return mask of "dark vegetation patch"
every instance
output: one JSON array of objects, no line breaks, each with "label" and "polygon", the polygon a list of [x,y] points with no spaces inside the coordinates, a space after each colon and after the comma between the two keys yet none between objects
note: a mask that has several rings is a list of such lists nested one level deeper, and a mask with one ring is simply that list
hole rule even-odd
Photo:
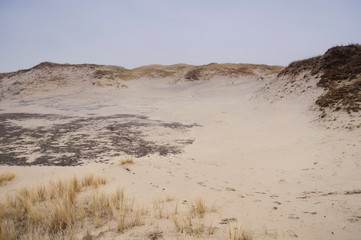
[{"label": "dark vegetation patch", "polygon": [[[182,133],[195,126],[195,124],[189,125],[178,123],[168,123],[155,120],[151,120],[144,116],[120,114],[110,116],[72,117],[68,117],[59,115],[43,114],[11,113],[0,114],[0,164],[23,166],[39,165],[52,166],[71,166],[82,165],[91,161],[102,162],[107,162],[112,157],[117,157],[125,154],[140,157],[153,154],[158,154],[162,156],[181,153],[184,146],[193,143],[194,140],[180,137]],[[47,121],[60,121],[64,123],[56,123],[46,126],[31,128],[22,127],[20,122],[28,120]],[[153,129],[177,136],[173,141],[149,140],[148,135],[154,134]],[[36,158],[29,161],[30,156],[36,156]]]},{"label": "dark vegetation patch", "polygon": [[118,66],[114,66],[108,65],[110,66],[99,66],[93,73],[93,77],[97,79],[107,78],[112,80],[117,79],[127,80],[135,78],[135,75],[131,73],[131,70]]},{"label": "dark vegetation patch", "polygon": [[357,80],[347,84],[343,86],[334,86],[328,89],[328,91],[317,99],[316,102],[322,109],[326,108],[330,108],[334,111],[344,110],[350,113],[355,112],[359,112],[361,109],[361,76]]},{"label": "dark vegetation patch", "polygon": [[290,76],[295,76],[303,72],[304,71],[308,71],[306,70],[313,71],[314,69],[316,64],[318,64],[318,63],[321,58],[321,56],[315,56],[317,57],[307,58],[309,59],[300,60],[292,62],[284,69],[278,74],[278,77],[292,75]]},{"label": "dark vegetation patch", "polygon": [[186,73],[184,77],[186,77],[184,78],[190,81],[200,80],[201,78],[201,73],[202,69],[201,67],[197,67],[195,68],[190,70]]},{"label": "dark vegetation patch", "polygon": [[327,51],[326,52],[319,61],[314,70],[311,74],[316,74],[320,72],[323,72],[321,79],[318,84],[318,86],[328,88],[336,86],[340,83],[350,81],[356,78],[361,72],[361,45],[350,45],[348,46],[341,46],[332,48]]},{"label": "dark vegetation patch", "polygon": [[94,77],[98,79],[105,78],[103,77],[112,78],[114,74],[113,73],[115,72],[108,70],[104,70],[98,69],[100,70],[96,70],[93,74]]},{"label": "dark vegetation patch", "polygon": [[316,85],[323,88],[327,91],[315,102],[321,107],[321,111],[325,108],[329,108],[335,111],[342,110],[347,111],[348,113],[361,111],[361,45],[357,44],[334,47],[326,51],[324,55],[308,59],[293,62],[286,68],[277,75],[279,76],[290,75],[295,76],[306,70],[310,71],[312,75],[320,75],[320,80]]},{"label": "dark vegetation patch", "polygon": [[236,78],[242,76],[259,76],[259,73],[262,73],[263,77],[270,75],[279,73],[284,67],[278,66],[261,65],[253,64],[235,64],[227,63],[223,64],[211,63],[210,64],[199,66],[194,66],[186,71],[184,77],[186,80],[193,81],[200,80],[209,79],[215,76],[221,76],[234,77]]}]

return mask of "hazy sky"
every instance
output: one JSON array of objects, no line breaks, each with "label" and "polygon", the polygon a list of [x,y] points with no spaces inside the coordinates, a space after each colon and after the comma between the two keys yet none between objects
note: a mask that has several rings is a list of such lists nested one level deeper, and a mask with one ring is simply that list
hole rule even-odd
[{"label": "hazy sky", "polygon": [[214,62],[255,63],[286,65],[291,61],[321,54],[332,46],[353,43],[361,43],[361,1],[355,0],[323,1],[311,0],[263,0],[243,1],[237,0],[100,0],[0,0],[0,73],[31,67],[43,61],[49,61],[63,63],[89,63],[121,65],[130,68],[153,63],[164,64],[185,63],[198,65]]}]

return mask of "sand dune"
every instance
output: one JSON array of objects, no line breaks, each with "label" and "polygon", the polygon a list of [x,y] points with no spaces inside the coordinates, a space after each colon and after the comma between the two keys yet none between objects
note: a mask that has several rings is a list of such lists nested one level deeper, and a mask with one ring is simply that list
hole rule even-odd
[{"label": "sand dune", "polygon": [[[0,75],[0,150],[1,172],[12,172],[17,175],[14,179],[0,186],[1,198],[4,202],[6,194],[13,195],[22,186],[31,187],[46,183],[50,180],[94,173],[104,176],[108,183],[100,188],[110,192],[120,187],[145,210],[142,223],[122,232],[114,219],[99,227],[89,218],[86,227],[80,225],[72,230],[75,238],[81,239],[89,234],[94,239],[231,239],[235,227],[243,229],[255,239],[359,239],[361,228],[361,177],[360,172],[361,140],[359,103],[356,97],[350,99],[348,93],[336,103],[325,105],[316,101],[337,89],[360,81],[360,72],[355,72],[333,85],[319,85],[325,74],[321,57],[309,62],[297,62],[287,68],[275,66],[240,64],[212,64],[204,66],[191,66],[183,64],[168,66],[151,65],[130,70],[118,66],[41,64],[31,69]],[[180,223],[191,215],[192,228],[182,232],[176,222]],[[202,215],[195,203],[200,196],[207,208]],[[134,163],[121,164],[119,160],[131,156]],[[318,72],[313,70],[314,62],[320,63]],[[179,213],[173,213],[178,205]]]}]

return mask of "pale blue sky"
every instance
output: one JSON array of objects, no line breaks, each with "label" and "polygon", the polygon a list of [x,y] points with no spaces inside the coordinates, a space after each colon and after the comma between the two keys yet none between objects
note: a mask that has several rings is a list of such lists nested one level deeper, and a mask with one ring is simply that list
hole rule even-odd
[{"label": "pale blue sky", "polygon": [[361,1],[353,0],[326,1],[292,0],[255,0],[251,1],[231,0],[167,0],[13,0],[0,0],[0,72],[12,71],[31,67],[43,61],[50,61],[62,63],[88,63],[121,65],[129,68],[149,64],[165,64],[184,63],[201,65],[212,62],[257,63],[286,65],[291,61],[321,54],[329,48],[336,45],[354,43],[361,43]]}]

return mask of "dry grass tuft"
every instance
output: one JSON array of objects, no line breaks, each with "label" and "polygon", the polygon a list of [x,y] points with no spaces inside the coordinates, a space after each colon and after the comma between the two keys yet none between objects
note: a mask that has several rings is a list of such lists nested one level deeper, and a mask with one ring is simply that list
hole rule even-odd
[{"label": "dry grass tuft", "polygon": [[164,219],[162,218],[167,218],[170,216],[166,215],[165,208],[165,206],[166,206],[164,202],[160,200],[154,200],[153,203],[153,214],[155,218]]},{"label": "dry grass tuft", "polygon": [[106,183],[106,179],[104,177],[98,176],[93,175],[95,174],[92,174],[85,176],[81,182],[81,187],[90,187],[97,188],[101,185],[107,184]]},{"label": "dry grass tuft", "polygon": [[197,217],[193,217],[189,215],[187,216],[183,216],[173,215],[172,218],[174,225],[176,228],[177,232],[181,233],[185,233],[192,236],[197,236],[197,237],[201,236],[205,229],[204,223],[198,218]]},{"label": "dry grass tuft", "polygon": [[137,226],[141,226],[145,223],[142,216],[143,214],[140,208],[134,209],[134,200],[133,200],[129,202],[120,202],[119,209],[116,215],[117,215],[118,231],[122,233],[126,230]]},{"label": "dry grass tuft", "polygon": [[206,216],[207,214],[216,212],[216,206],[214,203],[212,207],[208,207],[204,199],[198,196],[194,201],[191,202],[186,211],[182,211],[182,209],[178,209],[178,204],[176,204],[172,215],[171,215],[173,223],[177,232],[182,234],[186,234],[192,236],[200,237],[205,234],[209,236],[214,234],[217,229],[217,226],[213,224],[213,220],[206,220]]},{"label": "dry grass tuft", "polygon": [[130,164],[134,164],[134,160],[133,157],[126,157],[119,159],[120,166],[121,165]]},{"label": "dry grass tuft", "polygon": [[2,184],[6,182],[8,182],[12,180],[16,177],[16,174],[11,172],[5,172],[7,173],[0,174],[0,184]]},{"label": "dry grass tuft", "polygon": [[[173,201],[175,200],[173,196],[168,195],[157,199],[153,200],[153,217],[157,219],[167,219],[173,214],[176,214],[178,210],[178,203]],[[173,213],[172,212],[173,206],[174,208]]]},{"label": "dry grass tuft", "polygon": [[[159,223],[174,223],[175,233],[190,237],[208,237],[216,233],[218,229],[213,218],[217,208],[215,204],[209,208],[203,198],[199,197],[192,201],[180,204],[172,197],[168,195],[153,202],[153,211],[149,211],[137,203],[134,198],[127,198],[123,190],[108,191],[100,186],[107,183],[106,178],[92,174],[79,178],[75,176],[66,180],[50,181],[47,185],[31,188],[22,188],[12,195],[8,195],[4,201],[0,203],[0,240],[17,239],[79,239],[80,235],[84,239],[95,239],[99,237],[99,230],[106,228],[115,234],[122,234],[129,230],[146,224],[155,226],[159,229]],[[229,226],[229,238],[233,240],[250,240],[253,236],[240,228]],[[224,229],[225,235],[228,229]]]},{"label": "dry grass tuft", "polygon": [[247,231],[240,226],[239,227],[235,226],[228,225],[229,227],[229,239],[232,240],[252,240],[253,238],[253,234],[251,232]]},{"label": "dry grass tuft", "polygon": [[[110,220],[117,214],[117,210],[121,208],[121,205],[126,205],[125,201],[124,192],[120,190],[110,194],[102,193],[99,194],[96,189],[101,185],[106,184],[106,179],[100,176],[90,174],[81,179],[74,177],[67,180],[51,181],[48,185],[35,188],[23,188],[12,195],[8,195],[5,201],[0,203],[0,240],[11,239],[71,239],[75,237],[75,232],[83,227],[84,222],[91,226],[98,227]],[[136,212],[128,217],[131,218],[135,215],[134,220],[130,227],[141,224]],[[92,187],[94,192],[91,199],[84,190],[88,187]],[[81,197],[79,195],[86,195]]]},{"label": "dry grass tuft", "polygon": [[175,214],[173,216],[172,214],[172,219],[175,227],[177,231],[178,232],[183,233],[184,231],[184,227],[179,217]]},{"label": "dry grass tuft", "polygon": [[191,205],[191,214],[202,217],[204,217],[204,215],[207,209],[205,201],[200,197],[197,197],[193,203]]},{"label": "dry grass tuft", "polygon": [[211,222],[207,229],[208,233],[208,235],[213,235],[215,231],[217,228],[218,227],[214,226],[213,222]]}]

